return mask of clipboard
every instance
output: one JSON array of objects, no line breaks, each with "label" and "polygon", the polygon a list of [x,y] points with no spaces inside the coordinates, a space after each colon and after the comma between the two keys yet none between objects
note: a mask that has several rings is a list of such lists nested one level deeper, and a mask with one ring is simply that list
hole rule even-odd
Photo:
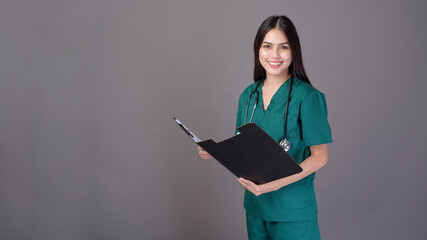
[{"label": "clipboard", "polygon": [[228,139],[217,143],[211,139],[202,141],[185,126],[184,124],[174,117],[176,122],[189,137],[238,178],[242,177],[251,181],[258,185],[266,183],[295,174],[299,173],[303,170],[296,161],[270,136],[258,126],[254,123],[248,123],[236,128],[240,133]]}]

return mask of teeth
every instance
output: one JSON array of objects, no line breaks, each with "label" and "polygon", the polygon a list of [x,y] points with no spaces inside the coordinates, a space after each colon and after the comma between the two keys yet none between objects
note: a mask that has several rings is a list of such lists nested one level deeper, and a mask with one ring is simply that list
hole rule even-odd
[{"label": "teeth", "polygon": [[282,63],[274,63],[270,62],[270,64],[275,65],[280,65]]}]

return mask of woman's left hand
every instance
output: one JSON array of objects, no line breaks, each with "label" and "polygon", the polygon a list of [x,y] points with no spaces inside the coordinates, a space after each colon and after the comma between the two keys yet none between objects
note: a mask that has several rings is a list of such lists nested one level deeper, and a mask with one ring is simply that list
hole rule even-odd
[{"label": "woman's left hand", "polygon": [[249,191],[255,195],[258,196],[262,194],[277,190],[273,185],[273,182],[268,183],[260,185],[258,185],[249,180],[242,178],[238,178],[238,181]]},{"label": "woman's left hand", "polygon": [[300,180],[306,177],[324,166],[328,162],[328,157],[327,144],[321,144],[323,145],[310,146],[311,156],[304,160],[300,165],[303,170],[302,172],[286,177],[279,179],[260,185],[258,185],[246,179],[242,178],[238,178],[238,181],[249,191],[255,195],[258,196],[262,194],[274,191]]}]

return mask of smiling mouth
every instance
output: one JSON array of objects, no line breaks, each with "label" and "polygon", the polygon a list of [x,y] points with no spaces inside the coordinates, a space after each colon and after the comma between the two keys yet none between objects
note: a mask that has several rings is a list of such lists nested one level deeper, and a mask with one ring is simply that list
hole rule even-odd
[{"label": "smiling mouth", "polygon": [[268,63],[269,63],[271,67],[276,68],[280,66],[283,62],[280,61],[280,62],[275,61],[277,62],[272,62],[268,61]]}]

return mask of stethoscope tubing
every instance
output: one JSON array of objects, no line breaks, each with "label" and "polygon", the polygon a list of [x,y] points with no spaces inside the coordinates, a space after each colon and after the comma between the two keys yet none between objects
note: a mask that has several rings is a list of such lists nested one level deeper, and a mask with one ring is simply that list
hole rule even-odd
[{"label": "stethoscope tubing", "polygon": [[[284,138],[280,143],[280,144],[286,152],[290,149],[291,145],[288,139],[287,138],[287,121],[289,104],[291,99],[291,95],[293,83],[293,76],[292,76],[290,84],[287,102],[285,110],[284,131]],[[246,125],[247,121],[247,117],[248,113],[249,103],[253,94],[256,94],[254,106],[248,123],[252,122],[253,117],[259,100],[259,93],[258,89],[259,85],[265,80],[259,80],[255,88],[249,95],[246,103],[245,120],[244,122]]]},{"label": "stethoscope tubing", "polygon": [[245,120],[244,124],[245,123],[247,123],[247,118],[249,103],[252,96],[255,92],[256,95],[254,107],[250,118],[249,121],[250,122],[252,122],[252,119],[254,115],[254,113],[256,109],[259,99],[259,91],[257,90],[259,86],[263,81],[260,80],[257,84],[254,90],[249,94],[246,105]]},{"label": "stethoscope tubing", "polygon": [[287,102],[285,110],[285,114],[284,127],[284,139],[287,139],[287,121],[288,111],[290,100],[292,90],[293,82],[293,78],[292,76],[290,85],[289,89]]}]

